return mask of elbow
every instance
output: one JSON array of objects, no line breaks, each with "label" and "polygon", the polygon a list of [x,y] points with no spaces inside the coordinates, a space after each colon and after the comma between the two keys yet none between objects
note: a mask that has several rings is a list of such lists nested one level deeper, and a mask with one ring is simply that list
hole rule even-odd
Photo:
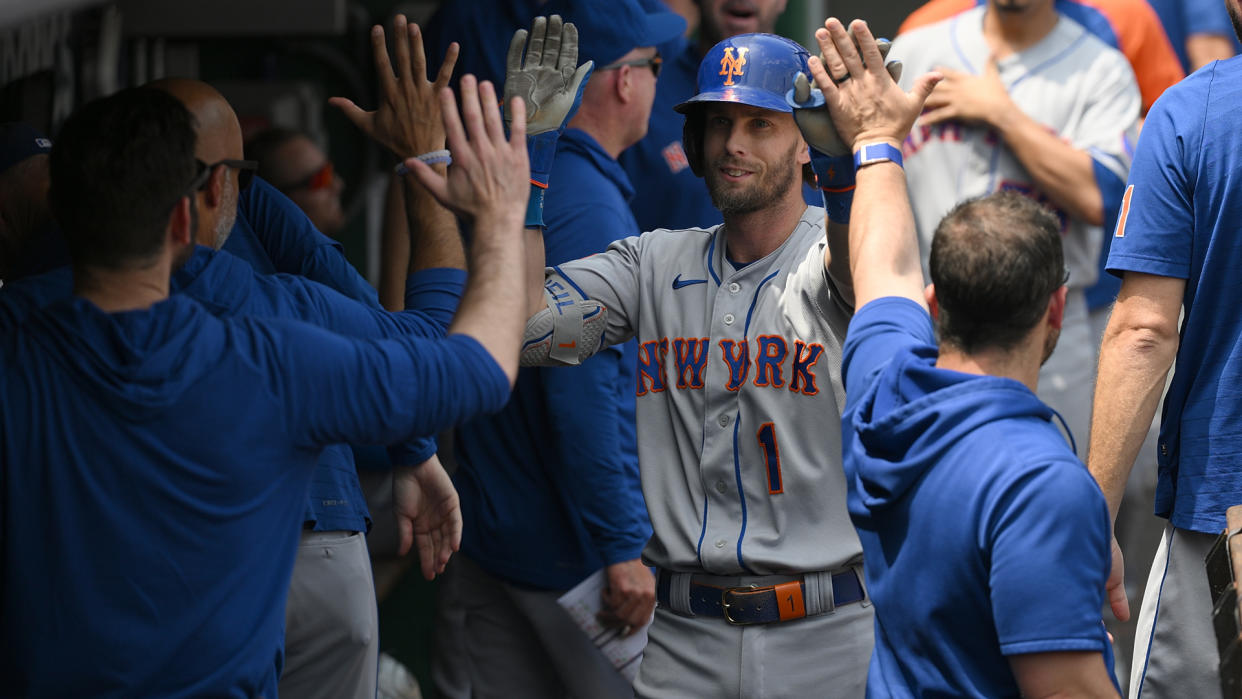
[{"label": "elbow", "polygon": [[1149,363],[1167,366],[1171,365],[1179,344],[1176,318],[1170,318],[1154,313],[1146,314],[1122,313],[1114,317],[1109,323],[1103,339],[1103,351],[1118,350]]}]

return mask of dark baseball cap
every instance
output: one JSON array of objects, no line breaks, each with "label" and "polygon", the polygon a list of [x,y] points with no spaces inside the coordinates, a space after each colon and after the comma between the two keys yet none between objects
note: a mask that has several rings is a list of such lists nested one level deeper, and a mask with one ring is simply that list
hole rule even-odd
[{"label": "dark baseball cap", "polygon": [[639,0],[551,0],[539,9],[539,15],[559,14],[564,21],[574,23],[579,33],[579,64],[592,59],[597,69],[616,61],[635,48],[659,46],[680,36],[686,29],[685,19],[675,13],[666,10],[648,11]]},{"label": "dark baseball cap", "polygon": [[0,175],[11,167],[32,156],[50,152],[53,143],[32,126],[21,122],[0,123]]}]

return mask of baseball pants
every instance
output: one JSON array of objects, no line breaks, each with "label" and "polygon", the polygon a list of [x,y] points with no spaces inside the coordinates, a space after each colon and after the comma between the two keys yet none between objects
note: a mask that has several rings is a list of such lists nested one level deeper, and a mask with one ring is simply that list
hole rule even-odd
[{"label": "baseball pants", "polygon": [[379,645],[377,605],[365,536],[356,532],[307,532],[303,533],[291,581],[286,613],[285,666],[277,688],[281,698],[375,699]]},{"label": "baseball pants", "polygon": [[584,699],[632,698],[633,689],[556,601],[564,593],[520,588],[492,576],[463,554],[454,554],[440,582],[436,629],[436,654],[433,661],[433,676],[439,695],[448,699],[489,699],[494,697],[543,699],[565,697]]},{"label": "baseball pants", "polygon": [[1215,536],[1176,528],[1167,524],[1148,580],[1140,614],[1129,692],[1130,699],[1185,699],[1219,699],[1221,695],[1219,673],[1219,655],[1211,619],[1212,609],[1204,562]]},{"label": "baseball pants", "polygon": [[846,604],[829,613],[786,622],[735,627],[721,618],[686,617],[662,607],[658,608],[635,686],[636,696],[644,699],[700,697],[748,699],[759,697],[767,699],[846,698],[863,697],[873,644],[873,608],[868,604]]}]

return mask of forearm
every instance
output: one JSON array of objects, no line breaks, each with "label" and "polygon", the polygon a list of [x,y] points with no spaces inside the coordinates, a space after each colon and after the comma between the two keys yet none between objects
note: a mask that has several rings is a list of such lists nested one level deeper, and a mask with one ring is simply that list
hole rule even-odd
[{"label": "forearm", "polygon": [[544,294],[545,270],[545,253],[542,229],[537,228],[526,228],[524,232],[525,248],[524,268],[525,280],[524,297],[526,306],[524,317],[528,319],[547,307]]},{"label": "forearm", "polygon": [[[465,268],[465,253],[456,219],[450,211],[438,203],[426,188],[419,184],[411,174],[402,177],[409,242],[408,272],[412,273],[429,268]],[[438,164],[432,168],[440,174],[444,174],[446,166]]]},{"label": "forearm", "polygon": [[469,253],[470,262],[469,277],[458,313],[449,329],[449,334],[462,333],[475,338],[489,353],[501,368],[512,385],[517,373],[519,347],[526,318],[525,310],[529,300],[526,291],[528,273],[518,261],[525,259],[525,241],[521,233],[521,213],[508,208],[474,220],[475,235]]},{"label": "forearm", "polygon": [[892,162],[883,162],[861,168],[857,174],[857,184],[850,223],[849,250],[854,292],[860,305],[883,296],[903,296],[924,305],[922,268],[920,263],[913,216],[909,202],[906,179],[902,167]]},{"label": "forearm", "polygon": [[1103,206],[1102,195],[1095,178],[1091,155],[1064,141],[1046,127],[1032,119],[1015,105],[994,115],[991,123],[1043,193],[1058,207],[1072,217],[1094,225],[1101,225],[1103,218]]},{"label": "forearm", "polygon": [[849,225],[834,222],[826,218],[827,249],[825,253],[825,266],[828,274],[837,290],[843,296],[842,300],[849,306],[853,306],[855,301],[850,263],[849,238]]},{"label": "forearm", "polygon": [[1089,470],[1100,486],[1108,502],[1111,519],[1116,517],[1129,475],[1156,412],[1168,372],[1176,353],[1178,338],[1129,321],[1119,306],[1110,321],[1102,341],[1094,402],[1088,461]]},{"label": "forearm", "polygon": [[399,311],[405,308],[405,295],[406,275],[409,264],[410,253],[405,201],[401,176],[392,175],[386,193],[384,216],[381,229],[381,246],[378,291],[382,306],[391,311]]}]

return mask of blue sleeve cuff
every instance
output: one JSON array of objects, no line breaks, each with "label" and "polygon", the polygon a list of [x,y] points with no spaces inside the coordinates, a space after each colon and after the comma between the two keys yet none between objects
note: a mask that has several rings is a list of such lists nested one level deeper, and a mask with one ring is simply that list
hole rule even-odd
[{"label": "blue sleeve cuff", "polygon": [[405,309],[422,311],[446,331],[454,316],[462,295],[467,276],[465,270],[453,268],[432,268],[419,271],[409,276],[406,281],[405,298]]},{"label": "blue sleeve cuff", "polygon": [[439,449],[435,437],[424,437],[388,446],[387,451],[392,466],[414,466],[424,463],[435,455]]}]

